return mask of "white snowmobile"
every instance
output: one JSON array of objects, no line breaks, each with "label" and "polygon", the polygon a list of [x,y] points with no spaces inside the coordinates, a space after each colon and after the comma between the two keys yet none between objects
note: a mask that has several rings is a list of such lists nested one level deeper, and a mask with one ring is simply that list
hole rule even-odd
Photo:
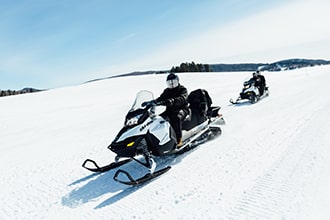
[{"label": "white snowmobile", "polygon": [[269,91],[268,87],[265,87],[264,92],[261,96],[259,90],[255,85],[255,80],[251,79],[249,80],[244,82],[243,84],[243,88],[239,96],[236,100],[230,99],[229,101],[233,104],[237,104],[242,103],[242,100],[247,100],[252,104],[256,103],[257,102],[261,99],[269,95]]},{"label": "white snowmobile", "polygon": [[[198,109],[190,108],[191,113],[183,124],[183,143],[182,147],[178,148],[175,133],[169,122],[165,119],[155,113],[156,107],[165,103],[157,103],[149,100],[154,100],[152,92],[143,90],[138,93],[133,105],[126,116],[124,126],[119,132],[108,148],[116,154],[114,161],[108,165],[102,167],[98,166],[96,162],[90,159],[85,160],[82,166],[87,169],[94,172],[104,172],[118,167],[131,161],[135,161],[150,170],[147,174],[139,178],[135,179],[126,171],[121,169],[117,170],[114,176],[114,180],[127,185],[135,185],[143,183],[156,177],[168,171],[171,167],[167,166],[161,169],[157,169],[157,164],[153,158],[166,155],[181,154],[221,134],[221,130],[220,125],[225,124],[223,117],[218,112],[221,107],[211,107],[209,103],[209,109],[201,112],[201,108]],[[144,107],[141,103],[147,103]]]}]

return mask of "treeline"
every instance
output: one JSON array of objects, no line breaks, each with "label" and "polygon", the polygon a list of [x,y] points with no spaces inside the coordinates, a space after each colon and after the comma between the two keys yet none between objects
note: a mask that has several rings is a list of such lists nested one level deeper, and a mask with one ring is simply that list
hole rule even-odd
[{"label": "treeline", "polygon": [[310,59],[287,59],[289,60],[284,60],[262,66],[261,70],[274,71],[289,70],[307,67],[310,67],[322,65],[329,65],[330,63],[330,61],[318,59],[314,60]]},{"label": "treeline", "polygon": [[264,71],[277,71],[290,70],[299,68],[310,67],[320,65],[329,65],[330,61],[317,59],[289,59],[271,63],[253,63],[231,64],[211,64],[210,67],[213,73],[214,72],[224,72],[245,71],[254,71],[258,69]]},{"label": "treeline", "polygon": [[211,72],[210,66],[207,64],[196,64],[193,62],[189,63],[185,62],[187,63],[181,63],[180,66],[172,67],[170,71],[171,72],[204,72]]},{"label": "treeline", "polygon": [[43,90],[40,90],[32,88],[25,88],[21,90],[0,90],[0,97],[15,95],[29,93],[38,92]]},{"label": "treeline", "polygon": [[243,63],[241,64],[211,64],[210,67],[213,73],[214,72],[228,72],[245,71],[253,71],[257,70],[260,66],[265,66],[265,64],[261,63]]},{"label": "treeline", "polygon": [[318,59],[289,59],[271,63],[249,63],[227,64],[195,64],[194,62],[188,63],[183,63],[179,66],[173,67],[171,68],[170,72],[229,72],[250,71],[256,71],[257,69],[265,71],[278,71],[295,69],[299,68],[310,67],[320,65],[329,65],[330,61]]}]

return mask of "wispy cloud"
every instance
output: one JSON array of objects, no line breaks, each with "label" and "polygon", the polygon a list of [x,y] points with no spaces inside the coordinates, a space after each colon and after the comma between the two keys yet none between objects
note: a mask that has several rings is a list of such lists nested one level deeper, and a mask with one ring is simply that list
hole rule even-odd
[{"label": "wispy cloud", "polygon": [[[257,54],[261,52],[275,50],[282,48],[295,47],[304,44],[310,44],[330,39],[330,30],[327,23],[330,19],[330,3],[326,2],[321,3],[309,1],[294,1],[270,10],[262,11],[247,18],[227,24],[226,26],[217,26],[197,36],[192,36],[188,39],[168,45],[164,45],[164,48],[151,56],[145,57],[141,60],[131,63],[132,67],[141,67],[144,65],[148,68],[159,66],[160,67],[166,67],[188,61],[203,61],[208,62],[212,61],[219,62],[228,58],[235,58],[239,61],[241,55],[246,58],[248,54]],[[266,57],[253,57],[258,61],[262,61]],[[301,56],[309,55],[301,50],[299,50]],[[285,56],[286,49],[281,56]],[[330,58],[330,51],[328,56],[323,58]],[[277,53],[280,59],[281,54]]]},{"label": "wispy cloud", "polygon": [[116,43],[119,44],[125,43],[126,42],[133,38],[138,34],[135,33],[130,33],[126,35],[121,37],[121,38],[118,39]]}]

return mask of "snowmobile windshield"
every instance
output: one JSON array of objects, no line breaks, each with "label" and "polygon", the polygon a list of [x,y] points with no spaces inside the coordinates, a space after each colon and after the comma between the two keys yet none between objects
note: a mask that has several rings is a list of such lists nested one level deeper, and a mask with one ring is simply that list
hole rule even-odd
[{"label": "snowmobile windshield", "polygon": [[250,88],[253,84],[254,86],[254,82],[256,82],[252,79],[249,80],[244,82],[243,84],[244,88]]},{"label": "snowmobile windshield", "polygon": [[145,102],[149,101],[154,100],[153,93],[149,91],[145,90],[143,90],[139,92],[138,93],[132,106],[130,110],[130,112],[134,111],[138,109],[142,109],[142,103]]}]

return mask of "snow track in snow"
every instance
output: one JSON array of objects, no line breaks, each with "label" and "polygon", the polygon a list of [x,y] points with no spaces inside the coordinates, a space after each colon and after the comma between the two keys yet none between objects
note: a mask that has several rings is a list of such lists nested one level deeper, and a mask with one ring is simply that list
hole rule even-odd
[{"label": "snow track in snow", "polygon": [[[282,119],[280,122],[285,124],[281,126],[282,130],[277,130],[271,140],[274,144],[264,145],[266,147],[271,146],[268,153],[263,155],[271,161],[271,166],[261,175],[256,180],[253,184],[242,193],[229,210],[227,214],[228,219],[238,219],[242,218],[251,219],[309,219],[312,217],[307,215],[311,205],[309,199],[310,192],[318,188],[316,167],[323,163],[322,157],[326,147],[324,137],[329,137],[330,125],[328,121],[324,126],[324,119],[329,118],[330,102],[312,97],[307,96],[303,102],[299,101],[298,105],[294,100],[290,106],[282,106],[281,108],[287,108],[287,112],[294,112],[297,114],[282,114]],[[310,111],[304,111],[311,103],[316,101],[320,102],[316,105],[319,109],[314,109]],[[273,114],[275,115],[282,109],[279,109]],[[300,204],[305,204],[303,208]],[[292,123],[284,123],[292,121]],[[272,128],[271,124],[268,128]]]}]

